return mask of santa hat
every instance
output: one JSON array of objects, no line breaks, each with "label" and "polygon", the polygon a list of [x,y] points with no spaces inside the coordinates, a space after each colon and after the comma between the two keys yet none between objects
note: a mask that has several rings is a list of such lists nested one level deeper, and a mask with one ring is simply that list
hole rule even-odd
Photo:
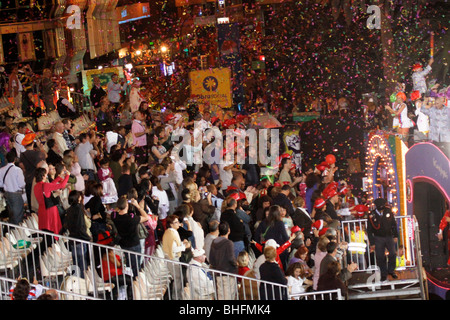
[{"label": "santa hat", "polygon": [[327,200],[338,194],[337,190],[334,188],[330,188],[332,189],[325,190],[324,189],[323,194],[326,199]]},{"label": "santa hat", "polygon": [[303,231],[303,227],[301,230],[299,226],[293,226],[291,229],[291,233],[293,234],[300,231]]},{"label": "santa hat", "polygon": [[213,124],[219,120],[220,120],[219,117],[216,116],[211,118],[211,123]]},{"label": "santa hat", "polygon": [[273,186],[276,187],[281,187],[282,186],[281,183],[277,182],[275,182]]},{"label": "santa hat", "polygon": [[348,186],[344,186],[339,190],[339,194],[341,195],[344,195],[350,190]]},{"label": "santa hat", "polygon": [[423,68],[422,64],[418,63],[414,64],[412,67],[412,71],[416,71],[421,68]]},{"label": "santa hat", "polygon": [[241,200],[246,198],[245,193],[239,192],[233,192],[228,196],[236,200],[237,201]]},{"label": "santa hat", "polygon": [[230,127],[231,126],[236,124],[236,119],[232,118],[233,119],[228,119],[223,122],[223,127],[226,129]]},{"label": "santa hat", "polygon": [[249,118],[247,115],[240,114],[236,116],[237,123],[238,122],[242,122],[244,119]]},{"label": "santa hat", "polygon": [[322,221],[321,219],[316,221],[315,221],[313,225],[311,226],[314,228],[320,231],[321,230],[323,229],[324,225],[323,219]]},{"label": "santa hat", "polygon": [[356,206],[355,205],[356,216],[361,217],[363,216],[365,212],[366,212],[370,209],[367,206],[360,204]]},{"label": "santa hat", "polygon": [[167,122],[175,118],[174,114],[168,114],[167,116],[166,114],[165,121],[166,122]]},{"label": "santa hat", "polygon": [[324,199],[320,198],[319,198],[315,200],[314,204],[314,208],[319,209],[323,208],[324,207],[326,203]]},{"label": "santa hat", "polygon": [[325,234],[328,230],[328,228],[324,228],[319,231],[319,236],[321,236]]}]

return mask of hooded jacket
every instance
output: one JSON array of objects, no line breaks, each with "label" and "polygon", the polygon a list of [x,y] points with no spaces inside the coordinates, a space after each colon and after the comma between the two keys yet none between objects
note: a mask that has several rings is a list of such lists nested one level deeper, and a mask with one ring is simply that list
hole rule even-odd
[{"label": "hooded jacket", "polygon": [[234,254],[234,245],[232,241],[224,237],[220,236],[212,241],[210,252],[209,261],[212,268],[220,271],[238,274],[238,269]]}]

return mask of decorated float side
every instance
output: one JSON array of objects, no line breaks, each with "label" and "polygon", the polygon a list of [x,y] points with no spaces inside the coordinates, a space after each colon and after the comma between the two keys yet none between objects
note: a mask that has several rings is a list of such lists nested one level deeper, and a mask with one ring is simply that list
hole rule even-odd
[{"label": "decorated float side", "polygon": [[[430,142],[416,143],[408,149],[401,139],[394,134],[379,131],[370,133],[366,151],[366,170],[367,174],[364,183],[364,187],[367,193],[369,203],[380,197],[386,198],[394,213],[399,216],[414,217],[418,224],[420,232],[420,245],[422,265],[427,278],[428,292],[431,298],[438,297],[445,300],[450,299],[450,273],[448,243],[448,226],[442,231],[444,240],[439,240],[437,235],[439,231],[442,220],[450,202],[450,161],[448,156],[437,146]],[[414,236],[412,223],[414,219],[402,219],[402,223],[407,224],[401,227],[402,233],[399,239],[399,244],[404,246],[406,259],[411,261],[414,250],[409,245],[415,242],[409,241]]]},{"label": "decorated float side", "polygon": [[407,214],[416,216],[420,230],[421,247],[423,266],[427,274],[429,293],[446,300],[450,299],[450,268],[448,264],[449,253],[448,248],[448,225],[443,229],[443,242],[437,238],[441,222],[450,202],[450,159],[442,150],[432,143],[417,143],[406,152],[405,157],[406,176],[405,177]]}]

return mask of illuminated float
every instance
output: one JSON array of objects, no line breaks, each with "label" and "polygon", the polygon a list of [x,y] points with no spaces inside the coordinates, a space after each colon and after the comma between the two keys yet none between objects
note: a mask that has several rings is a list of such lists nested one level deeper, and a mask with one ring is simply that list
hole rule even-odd
[{"label": "illuminated float", "polygon": [[435,145],[431,143],[417,143],[410,148],[405,155],[406,176],[405,177],[407,214],[415,216],[419,225],[422,259],[423,266],[427,275],[429,294],[446,300],[450,299],[450,268],[447,264],[448,254],[448,250],[446,238],[447,234],[446,229],[444,232],[444,241],[439,241],[437,237],[440,222],[446,210],[446,205],[450,204],[450,169],[449,150],[439,148]]}]

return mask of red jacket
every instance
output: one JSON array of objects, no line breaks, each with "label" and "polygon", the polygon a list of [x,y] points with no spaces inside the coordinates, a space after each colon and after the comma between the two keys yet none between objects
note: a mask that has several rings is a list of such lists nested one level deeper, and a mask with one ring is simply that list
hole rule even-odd
[{"label": "red jacket", "polygon": [[[291,245],[291,241],[287,240],[284,244],[280,246],[276,249],[277,253],[276,261],[280,267],[283,272],[284,272],[284,270],[281,262],[279,256],[282,253]],[[263,245],[259,244],[260,243],[255,243],[256,248],[261,252],[263,252]]]},{"label": "red jacket", "polygon": [[447,227],[448,223],[446,219],[448,217],[450,217],[450,210],[447,210],[442,218],[440,222],[439,229],[441,231],[442,231]]}]

